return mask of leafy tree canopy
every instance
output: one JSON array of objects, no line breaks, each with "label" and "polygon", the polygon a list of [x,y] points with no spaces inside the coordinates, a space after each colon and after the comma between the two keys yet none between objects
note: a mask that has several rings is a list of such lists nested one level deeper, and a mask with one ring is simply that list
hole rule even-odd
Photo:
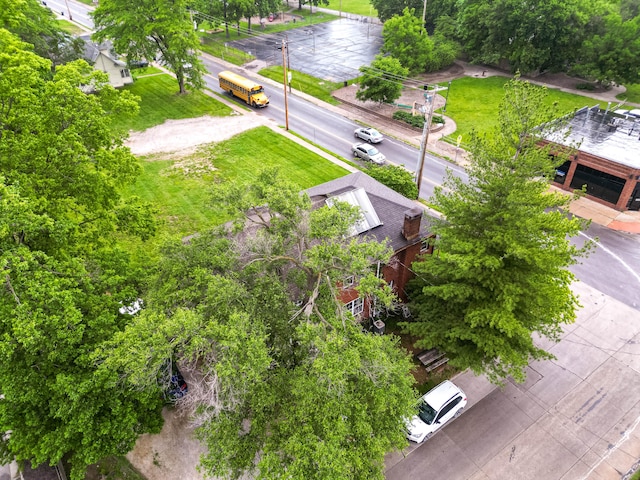
[{"label": "leafy tree canopy", "polygon": [[360,81],[358,89],[356,93],[356,98],[363,101],[368,100],[375,101],[380,103],[387,102],[387,103],[395,101],[401,96],[403,83],[410,71],[406,68],[402,67],[399,60],[390,56],[377,55],[370,66],[363,66],[359,69],[363,74]]},{"label": "leafy tree canopy", "polygon": [[377,166],[379,165],[371,165],[366,171],[367,174],[381,183],[410,199],[418,199],[418,189],[413,177],[413,174],[401,166],[391,165]]},{"label": "leafy tree canopy", "polygon": [[183,405],[194,413],[198,437],[209,449],[200,462],[207,475],[237,478],[250,471],[265,479],[292,478],[296,479],[383,478],[384,456],[391,449],[406,445],[403,419],[414,412],[415,399],[412,389],[411,362],[392,336],[367,333],[343,307],[340,284],[346,276],[357,275],[359,294],[387,304],[392,298],[390,289],[375,276],[374,264],[391,256],[387,246],[346,235],[360,213],[356,208],[341,202],[312,211],[310,201],[271,171],[262,173],[251,186],[216,185],[216,205],[222,205],[239,215],[233,231],[204,232],[183,243],[168,246],[150,291],[146,310],[104,351],[106,370],[127,373],[128,381],[140,388],[155,384],[157,373],[171,356],[177,358],[191,385]]},{"label": "leafy tree canopy", "polygon": [[502,60],[507,60],[513,72],[529,73],[534,71],[557,70],[564,70],[567,64],[573,63],[578,52],[577,47],[587,33],[586,28],[595,8],[583,0],[534,0],[530,2],[523,2],[519,0],[466,0],[461,6],[459,19],[459,29],[465,51],[470,55],[472,60],[476,62],[496,64]]},{"label": "leafy tree canopy", "polygon": [[[509,375],[522,382],[529,360],[551,358],[550,354],[534,343],[535,335],[557,340],[562,324],[574,321],[578,301],[570,289],[574,277],[568,268],[587,252],[572,245],[567,238],[577,235],[585,221],[577,218],[568,218],[563,209],[570,199],[563,194],[548,191],[554,168],[563,161],[549,156],[550,149],[537,146],[540,125],[558,116],[542,104],[545,90],[516,79],[507,83],[500,111],[500,126],[487,137],[475,136],[470,144],[471,163],[467,170],[469,177],[468,184],[450,174],[443,187],[437,188],[431,202],[445,217],[431,226],[437,237],[435,254],[412,266],[417,274],[410,293],[414,321],[403,324],[406,331],[420,338],[417,345],[429,348],[435,347],[447,353],[452,365],[485,374],[498,383]],[[551,129],[559,128],[557,124],[549,124]]]},{"label": "leafy tree canopy", "polygon": [[640,83],[640,70],[638,66],[638,58],[640,58],[640,16],[627,20],[623,20],[620,14],[614,12],[604,18],[602,31],[593,35],[585,40],[580,51],[580,57],[572,72],[587,78],[592,78],[606,84],[612,81],[619,83]]},{"label": "leafy tree canopy", "polygon": [[[80,60],[58,68],[52,77],[51,63],[32,52],[29,46],[5,30],[0,29],[0,172],[0,264],[3,285],[0,294],[0,431],[12,433],[2,439],[0,450],[8,456],[37,463],[55,463],[68,454],[73,466],[72,479],[84,478],[84,467],[107,455],[127,453],[140,433],[159,430],[161,397],[157,391],[140,392],[122,389],[116,376],[106,371],[96,373],[90,353],[124,326],[126,319],[118,309],[138,296],[137,276],[126,255],[114,245],[114,234],[133,231],[144,237],[154,233],[149,207],[133,200],[125,208],[118,192],[121,186],[134,180],[139,168],[134,157],[122,144],[123,137],[113,129],[114,119],[137,111],[136,99],[125,92],[120,94],[107,84],[107,77]],[[88,96],[80,87],[92,85],[96,93]]]},{"label": "leafy tree canopy", "polygon": [[94,22],[97,30],[93,37],[98,41],[110,39],[118,53],[127,55],[127,59],[156,59],[175,73],[178,82],[180,93],[185,93],[187,85],[195,89],[203,88],[204,67],[199,57],[199,39],[195,32],[188,10],[189,2],[185,0],[142,0],[134,2],[127,0],[101,0],[99,7],[93,13]]},{"label": "leafy tree canopy", "polygon": [[0,0],[0,28],[4,28],[16,35],[23,41],[32,45],[35,53],[52,61],[54,66],[80,58],[82,51],[82,41],[74,38],[69,34],[63,31],[52,12],[42,6],[39,0]]},{"label": "leafy tree canopy", "polygon": [[433,43],[422,26],[421,21],[414,15],[414,11],[404,8],[402,15],[397,15],[388,20],[384,24],[382,33],[383,39],[382,51],[397,59],[403,67],[407,68],[411,73],[416,72],[424,72],[427,60],[433,48]]}]

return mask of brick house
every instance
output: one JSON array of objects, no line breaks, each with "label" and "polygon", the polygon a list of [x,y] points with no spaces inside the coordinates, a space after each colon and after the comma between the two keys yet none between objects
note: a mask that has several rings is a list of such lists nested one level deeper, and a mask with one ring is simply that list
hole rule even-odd
[{"label": "brick house", "polygon": [[557,144],[562,148],[578,145],[577,150],[561,165],[557,166],[554,184],[565,190],[572,191],[586,185],[587,196],[593,200],[621,211],[640,209],[640,118],[608,111],[595,106],[591,108],[586,107],[576,112],[570,120],[567,129],[547,137],[545,141]]},{"label": "brick house", "polygon": [[[424,215],[425,208],[419,203],[408,199],[362,172],[357,172],[314,187],[305,191],[311,199],[313,208],[319,208],[325,205],[330,205],[332,201],[338,200],[359,206],[363,212],[363,220],[354,226],[353,234],[380,241],[387,241],[394,253],[387,265],[377,265],[378,274],[390,285],[403,302],[407,299],[405,288],[408,281],[414,277],[411,266],[419,255],[431,253],[433,247],[427,242],[430,237],[428,217]],[[346,278],[341,293],[341,300],[354,316],[364,319],[373,316],[372,306],[368,304],[367,300],[359,297],[357,291],[352,287],[358,280],[353,278]]]}]

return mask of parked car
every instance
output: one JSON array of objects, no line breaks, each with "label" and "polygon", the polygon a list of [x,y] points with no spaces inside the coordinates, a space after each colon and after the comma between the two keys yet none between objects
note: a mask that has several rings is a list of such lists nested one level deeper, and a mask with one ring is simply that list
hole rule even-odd
[{"label": "parked car", "polygon": [[128,63],[130,69],[143,68],[145,68],[149,66],[149,62],[147,60],[143,59],[139,59],[135,60],[130,60]]},{"label": "parked car", "polygon": [[458,417],[462,412],[467,403],[467,398],[464,392],[449,380],[446,380],[425,394],[420,400],[418,404],[418,415],[414,416],[411,420],[407,422],[407,438],[412,442],[420,443],[429,438],[446,423],[452,419]]},{"label": "parked car", "polygon": [[370,161],[378,165],[382,165],[385,164],[386,160],[385,156],[374,147],[370,145],[362,143],[352,145],[352,149],[353,155],[366,161]]},{"label": "parked car", "polygon": [[372,128],[359,128],[354,131],[354,136],[370,143],[378,143],[383,141],[383,136],[376,130]]}]

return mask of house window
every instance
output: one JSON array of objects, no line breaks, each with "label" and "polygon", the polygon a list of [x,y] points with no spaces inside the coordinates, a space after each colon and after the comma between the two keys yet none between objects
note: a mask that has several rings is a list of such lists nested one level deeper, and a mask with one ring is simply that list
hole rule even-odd
[{"label": "house window", "polygon": [[130,73],[129,69],[124,68],[126,69],[120,69],[121,77],[123,78],[127,78],[131,76]]},{"label": "house window", "polygon": [[364,308],[364,302],[362,298],[358,297],[345,305],[345,308],[353,314],[351,315],[357,316],[361,314],[363,312]]},{"label": "house window", "polygon": [[430,246],[430,238],[423,238],[421,241],[421,247],[420,252],[423,253],[429,250]]},{"label": "house window", "polygon": [[343,288],[347,289],[353,287],[353,286],[355,282],[355,277],[353,276],[349,276],[345,278],[343,282]]}]

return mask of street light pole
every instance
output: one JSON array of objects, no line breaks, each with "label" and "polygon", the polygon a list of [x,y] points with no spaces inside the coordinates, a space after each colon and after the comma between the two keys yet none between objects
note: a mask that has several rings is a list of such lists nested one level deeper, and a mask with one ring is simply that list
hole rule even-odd
[{"label": "street light pole", "polygon": [[431,95],[425,94],[425,98],[430,102],[429,112],[424,124],[423,133],[421,144],[420,156],[416,173],[416,183],[418,191],[418,196],[420,195],[420,191],[422,179],[422,175],[426,153],[428,141],[430,126],[433,114],[435,99],[435,89]]},{"label": "street light pole", "polygon": [[448,82],[447,94],[445,99],[445,103],[443,108],[443,112],[446,112],[446,110],[448,99],[449,94],[451,86],[451,81]]},{"label": "street light pole", "polygon": [[287,47],[287,43],[285,39],[283,39],[282,42],[283,67],[284,81],[284,92],[285,114],[285,130],[287,131],[289,130],[288,113],[288,109],[287,86],[288,81],[287,62],[287,55],[286,51]]}]

